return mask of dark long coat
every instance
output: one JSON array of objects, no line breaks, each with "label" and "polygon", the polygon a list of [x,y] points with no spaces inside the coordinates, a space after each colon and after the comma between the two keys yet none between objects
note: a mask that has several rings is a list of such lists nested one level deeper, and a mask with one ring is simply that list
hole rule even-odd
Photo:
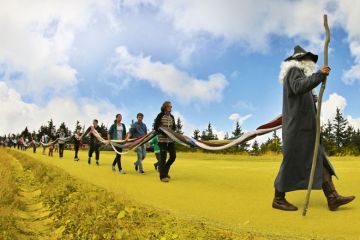
[{"label": "dark long coat", "polygon": [[[284,79],[283,88],[283,113],[282,128],[283,150],[283,160],[278,174],[275,180],[274,186],[278,191],[285,192],[307,189],[308,185],[312,162],[316,132],[316,109],[311,90],[321,83],[327,76],[320,72],[315,73],[309,77],[306,77],[302,70],[296,67],[292,67],[288,72]],[[332,166],[326,156],[323,147],[320,145],[314,181],[313,189],[321,189],[323,180],[323,168],[326,167],[331,175],[335,174]]]}]

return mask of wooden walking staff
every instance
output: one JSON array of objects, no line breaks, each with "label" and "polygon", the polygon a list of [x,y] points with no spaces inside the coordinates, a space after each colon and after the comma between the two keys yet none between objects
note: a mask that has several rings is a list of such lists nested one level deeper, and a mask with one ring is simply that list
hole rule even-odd
[{"label": "wooden walking staff", "polygon": [[[310,197],[311,192],[313,184],[316,167],[320,142],[320,119],[322,100],[326,84],[326,80],[322,82],[319,94],[317,107],[316,124],[316,137],[315,142],[314,153],[312,161],[312,165],[310,175],[306,197],[303,210],[303,216],[307,216],[306,215],[308,208]],[[327,15],[324,15],[324,25],[326,33],[326,37],[324,47],[324,65],[328,67],[328,48],[330,40],[330,32],[327,19]]]}]

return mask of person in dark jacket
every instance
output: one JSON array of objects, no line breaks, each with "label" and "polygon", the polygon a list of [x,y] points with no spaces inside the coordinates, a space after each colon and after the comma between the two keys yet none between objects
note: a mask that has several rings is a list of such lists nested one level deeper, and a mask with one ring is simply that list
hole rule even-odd
[{"label": "person in dark jacket", "polygon": [[81,127],[77,127],[76,131],[73,137],[74,143],[74,150],[75,152],[74,161],[79,161],[78,154],[79,149],[81,144]]},{"label": "person in dark jacket", "polygon": [[[110,145],[111,140],[125,140],[126,138],[126,128],[125,124],[122,123],[122,116],[121,114],[117,114],[114,122],[109,129],[108,134],[108,142]],[[123,174],[127,174],[123,171],[121,164],[121,155],[117,153],[116,154],[116,155],[112,165],[112,170],[115,171],[115,167],[117,164],[119,173]],[[116,147],[116,149],[118,152],[122,152],[122,148]]]},{"label": "person in dark jacket", "polygon": [[[160,160],[158,166],[159,171],[160,175],[160,180],[163,182],[169,182],[170,179],[169,172],[171,166],[174,162],[176,158],[176,153],[175,144],[172,140],[167,137],[167,135],[160,131],[160,127],[168,128],[174,131],[176,130],[175,121],[174,117],[171,113],[172,109],[172,105],[170,101],[167,101],[162,104],[161,111],[157,116],[154,123],[154,130],[158,131],[158,143],[160,150]],[[169,153],[169,158],[167,161],[167,153]]]},{"label": "person in dark jacket", "polygon": [[90,133],[90,146],[88,156],[88,163],[90,166],[91,162],[92,155],[95,151],[96,165],[99,166],[100,151],[99,150],[101,142],[96,138],[94,134],[90,132],[93,127],[99,134],[103,133],[99,125],[98,127],[98,121],[99,120],[95,119],[93,121],[93,126],[90,126],[85,132],[83,136],[85,136]]},{"label": "person in dark jacket", "polygon": [[[308,185],[314,149],[316,133],[316,107],[314,103],[313,89],[326,79],[330,72],[329,66],[323,66],[317,73],[315,70],[318,56],[310,52],[307,52],[299,46],[294,47],[294,54],[285,60],[282,65],[279,78],[283,85],[282,140],[283,138],[283,160],[274,184],[275,190],[275,195],[272,206],[276,209],[288,211],[296,211],[298,208],[290,203],[285,199],[285,193],[296,190],[303,190],[307,189]],[[335,172],[331,164],[325,155],[324,148],[320,146],[317,158],[317,165],[314,180],[313,189],[323,189],[328,202],[328,206],[330,210],[335,210],[342,205],[350,202],[356,197],[343,197],[338,194],[332,181],[332,176]]]}]

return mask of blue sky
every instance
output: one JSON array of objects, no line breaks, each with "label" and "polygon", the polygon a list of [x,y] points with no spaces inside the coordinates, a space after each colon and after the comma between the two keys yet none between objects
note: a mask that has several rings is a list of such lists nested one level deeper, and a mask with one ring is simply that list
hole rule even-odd
[{"label": "blue sky", "polygon": [[10,13],[5,15],[5,10],[0,10],[0,16],[6,16],[0,26],[6,34],[3,45],[0,49],[0,97],[3,101],[0,112],[2,116],[0,133],[18,131],[27,125],[34,130],[51,117],[58,123],[64,121],[72,126],[78,118],[83,124],[89,124],[94,117],[109,125],[117,112],[123,113],[125,123],[129,123],[139,111],[145,113],[145,122],[150,126],[163,101],[168,100],[173,102],[175,114],[183,119],[186,133],[190,134],[194,128],[204,129],[210,120],[220,137],[226,132],[231,132],[236,119],[240,119],[244,130],[252,130],[281,113],[282,99],[282,87],[278,80],[280,63],[292,52],[293,47],[298,44],[319,54],[319,66],[323,61],[323,40],[322,13],[328,13],[332,34],[329,59],[332,70],[324,98],[323,120],[332,118],[336,107],[340,107],[353,126],[360,127],[360,111],[358,106],[360,89],[360,31],[355,23],[360,19],[352,9],[360,9],[359,3],[355,1],[350,4],[338,1],[320,1],[316,4],[311,1],[226,1],[165,1],[149,0],[96,2],[83,0],[73,3],[65,1],[55,1],[51,4],[44,5],[39,1],[35,1],[30,5],[18,4],[14,1],[4,1]]}]

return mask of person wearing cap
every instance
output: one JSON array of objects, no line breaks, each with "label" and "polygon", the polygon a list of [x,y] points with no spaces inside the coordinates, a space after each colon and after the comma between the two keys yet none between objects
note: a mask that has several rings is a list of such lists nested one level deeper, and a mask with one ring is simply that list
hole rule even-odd
[{"label": "person wearing cap", "polygon": [[[276,209],[288,211],[296,211],[298,208],[286,200],[285,193],[297,190],[307,190],[309,179],[315,143],[316,131],[316,107],[312,90],[316,87],[323,81],[325,81],[330,72],[330,66],[322,66],[319,71],[316,71],[316,64],[318,56],[305,50],[299,46],[295,46],[293,54],[282,63],[280,72],[279,79],[283,86],[282,132],[283,148],[283,160],[274,184],[275,190],[275,196],[273,200],[272,207]],[[325,154],[324,148],[320,145],[316,167],[313,188],[318,190],[322,189],[327,199],[329,209],[333,211],[340,206],[348,203],[354,200],[355,196],[345,197],[338,194],[332,181],[332,177],[335,173],[334,169]]]}]

